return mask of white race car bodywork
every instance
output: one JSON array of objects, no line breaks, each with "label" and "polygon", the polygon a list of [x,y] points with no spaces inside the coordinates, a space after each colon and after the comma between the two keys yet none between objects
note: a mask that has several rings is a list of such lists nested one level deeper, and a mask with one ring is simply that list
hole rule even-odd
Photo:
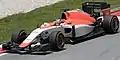
[{"label": "white race car bodywork", "polygon": [[[67,25],[63,24],[64,25],[57,26],[53,26],[46,28],[38,28],[32,31],[28,37],[18,46],[23,47],[25,47],[29,45],[30,43],[34,41],[37,36],[39,36],[39,39],[43,38],[41,39],[47,39],[52,32],[55,31],[61,31],[63,33],[64,37],[71,37],[72,39],[73,35],[72,36],[73,32],[72,34],[73,30],[73,29],[71,25]],[[75,30],[74,34],[75,32],[75,37],[83,36],[83,35],[87,34],[92,31],[93,31],[94,26],[86,25],[75,25]],[[71,30],[69,33],[65,33],[65,29],[67,29],[67,28]]]},{"label": "white race car bodywork", "polygon": [[38,28],[32,31],[28,37],[18,46],[23,47],[29,46],[28,45],[32,42],[33,42],[36,37],[39,36],[40,36],[40,38],[44,39],[48,38],[51,32],[54,31],[59,31],[64,32],[63,28],[59,26],[51,26],[53,27],[44,28],[42,29]]},{"label": "white race car bodywork", "polygon": [[92,31],[93,31],[94,27],[95,26],[85,25],[75,25],[75,34],[76,36],[74,37],[79,37],[87,34]]},{"label": "white race car bodywork", "polygon": [[117,16],[119,20],[120,22],[120,16]]}]

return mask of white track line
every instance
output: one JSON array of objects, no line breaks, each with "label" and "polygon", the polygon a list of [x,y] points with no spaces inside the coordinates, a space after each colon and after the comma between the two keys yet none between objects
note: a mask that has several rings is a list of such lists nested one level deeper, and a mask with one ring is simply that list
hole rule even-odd
[{"label": "white track line", "polygon": [[9,53],[4,53],[0,54],[0,56],[2,56],[7,54]]}]

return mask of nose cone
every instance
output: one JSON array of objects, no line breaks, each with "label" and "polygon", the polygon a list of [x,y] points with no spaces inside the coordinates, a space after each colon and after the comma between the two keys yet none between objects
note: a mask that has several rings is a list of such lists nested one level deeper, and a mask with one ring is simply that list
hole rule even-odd
[{"label": "nose cone", "polygon": [[24,42],[20,44],[19,47],[24,48],[30,45],[31,43],[32,42],[26,43],[24,43]]}]

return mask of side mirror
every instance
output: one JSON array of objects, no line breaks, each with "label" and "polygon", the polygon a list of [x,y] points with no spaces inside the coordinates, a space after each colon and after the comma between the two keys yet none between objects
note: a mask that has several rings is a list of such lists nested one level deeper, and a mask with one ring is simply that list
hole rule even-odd
[{"label": "side mirror", "polygon": [[41,27],[40,26],[40,24],[37,24],[37,28]]},{"label": "side mirror", "polygon": [[70,10],[71,9],[65,8],[62,10],[65,12]]}]

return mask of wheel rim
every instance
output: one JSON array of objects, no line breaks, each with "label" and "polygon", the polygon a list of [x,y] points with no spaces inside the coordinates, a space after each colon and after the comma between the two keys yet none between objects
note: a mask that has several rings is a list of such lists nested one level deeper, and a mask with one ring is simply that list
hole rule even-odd
[{"label": "wheel rim", "polygon": [[112,21],[111,22],[111,27],[114,32],[118,32],[117,31],[119,27],[119,22],[117,21],[118,19],[114,17]]},{"label": "wheel rim", "polygon": [[56,42],[57,40],[57,44],[58,48],[63,48],[64,44],[64,40],[63,42],[64,38],[64,37],[62,34],[58,35]]}]

